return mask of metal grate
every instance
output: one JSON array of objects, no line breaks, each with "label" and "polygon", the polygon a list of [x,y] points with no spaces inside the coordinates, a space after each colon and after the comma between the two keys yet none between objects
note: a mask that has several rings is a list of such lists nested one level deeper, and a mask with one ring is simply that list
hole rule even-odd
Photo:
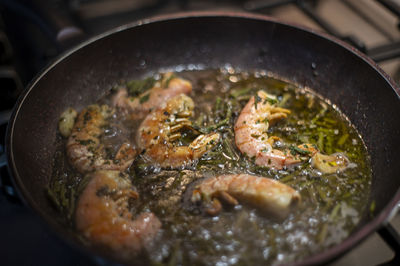
[{"label": "metal grate", "polygon": [[[294,5],[327,32],[349,43],[372,58],[374,61],[379,62],[399,58],[400,56],[400,41],[395,40],[391,40],[387,43],[373,47],[369,47],[362,41],[354,35],[343,35],[328,21],[315,10],[321,0],[274,0],[270,1],[266,0],[259,0],[257,1],[249,1],[244,4],[244,8],[249,11],[256,12],[261,12],[286,5],[290,4]],[[341,2],[354,12],[358,16],[366,21],[370,26],[379,30],[384,33],[383,29],[373,20],[356,7],[352,1],[345,0],[341,0]],[[380,4],[398,18],[400,18],[400,5],[398,1],[388,0],[376,0],[376,2]]]}]

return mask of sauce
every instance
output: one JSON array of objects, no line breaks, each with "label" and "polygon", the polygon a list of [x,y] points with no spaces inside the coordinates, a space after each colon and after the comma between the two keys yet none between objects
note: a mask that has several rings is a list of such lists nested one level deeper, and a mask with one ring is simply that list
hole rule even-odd
[{"label": "sauce", "polygon": [[[268,76],[262,72],[240,72],[227,68],[219,70],[183,71],[178,76],[190,80],[194,88],[190,95],[195,104],[195,114],[192,118],[194,129],[205,133],[218,132],[222,136],[216,147],[190,165],[177,169],[163,169],[150,163],[140,154],[126,172],[141,196],[131,204],[133,214],[152,211],[162,223],[161,231],[146,252],[148,261],[153,265],[253,265],[278,264],[298,261],[339,243],[347,237],[365,212],[371,184],[371,172],[368,155],[362,139],[346,117],[326,100],[311,91]],[[245,104],[260,89],[277,96],[278,105],[291,110],[290,116],[269,127],[268,136],[279,136],[286,145],[297,145],[303,143],[315,144],[323,154],[345,153],[352,165],[341,173],[323,174],[312,168],[308,160],[296,166],[277,170],[256,165],[253,159],[241,154],[235,145],[234,136],[234,124]],[[272,178],[290,186],[301,194],[302,203],[282,221],[268,216],[247,205],[240,205],[224,208],[219,215],[212,217],[203,214],[189,199],[195,184],[208,177],[238,173],[244,173]],[[68,163],[63,152],[65,140],[60,137],[59,150],[55,157],[53,180],[47,191],[73,229],[75,202],[87,182],[82,174],[76,173]],[[119,144],[127,139],[133,140],[139,121],[129,121],[128,116],[116,113],[111,119],[110,126],[104,129],[102,139],[110,156],[115,153]],[[182,131],[182,136],[175,141],[175,145],[185,145],[194,139],[190,131]],[[106,97],[98,102],[109,103],[111,97]]]}]

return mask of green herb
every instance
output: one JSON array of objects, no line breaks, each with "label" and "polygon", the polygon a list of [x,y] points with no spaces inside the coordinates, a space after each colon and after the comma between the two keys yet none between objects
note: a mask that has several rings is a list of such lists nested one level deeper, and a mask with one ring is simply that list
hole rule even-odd
[{"label": "green herb", "polygon": [[140,103],[141,104],[149,100],[150,94],[151,93],[148,93],[144,95],[145,96],[140,97],[139,101]]},{"label": "green herb", "polygon": [[79,144],[86,146],[87,146],[91,144],[93,144],[97,143],[93,140],[89,139],[87,140],[77,140]]},{"label": "green herb", "polygon": [[75,194],[75,190],[71,189],[70,192],[69,200],[69,204],[70,208],[69,207],[68,212],[67,214],[69,218],[69,219],[73,219],[73,215],[75,210],[75,201],[76,197]]},{"label": "green herb", "polygon": [[328,232],[328,225],[327,223],[323,223],[321,227],[319,232],[317,236],[318,243],[321,244],[324,242],[327,236]]},{"label": "green herb", "polygon": [[316,124],[314,123],[321,118],[322,116],[323,118],[328,109],[327,108],[325,105],[322,105],[323,110],[322,108],[321,110],[311,121],[312,124]]},{"label": "green herb", "polygon": [[240,156],[235,152],[233,146],[231,142],[228,138],[224,138],[223,141],[223,143],[224,149],[229,157],[234,160],[239,160]]},{"label": "green herb", "polygon": [[341,146],[345,143],[349,136],[349,134],[344,134],[344,136],[343,134],[337,142],[338,145]]},{"label": "green herb", "polygon": [[202,130],[203,131],[207,133],[208,133],[223,126],[228,125],[231,119],[232,115],[232,107],[229,103],[227,105],[227,109],[225,119],[222,120],[216,124],[212,125],[207,127]]},{"label": "green herb", "polygon": [[318,136],[317,145],[319,150],[322,151],[324,150],[324,134],[321,130],[319,133],[318,131]]},{"label": "green herb", "polygon": [[77,195],[75,190],[64,183],[60,180],[52,180],[46,189],[46,193],[48,197],[53,204],[57,211],[61,213],[66,217],[68,222],[71,224],[73,223],[73,214],[75,210],[75,199]]},{"label": "green herb", "polygon": [[244,88],[242,89],[243,88],[239,89],[233,90],[230,92],[230,96],[234,97],[232,98],[237,98],[241,96],[246,95],[250,93],[252,89],[250,88]]},{"label": "green herb", "polygon": [[153,77],[149,77],[142,80],[132,80],[126,83],[126,88],[127,86],[129,96],[136,97],[137,97],[143,93],[150,89],[155,85],[156,81]]},{"label": "green herb", "polygon": [[284,93],[286,94],[283,94],[282,99],[279,103],[278,106],[281,107],[285,106],[285,105],[287,102],[291,97],[292,96],[288,93]]},{"label": "green herb", "polygon": [[294,174],[290,174],[278,180],[281,181],[279,182],[286,183],[294,179],[295,175]]},{"label": "green herb", "polygon": [[268,102],[269,103],[272,105],[278,102],[276,99],[270,98],[268,97],[264,99],[264,104]]},{"label": "green herb", "polygon": [[257,93],[254,97],[254,101],[255,109],[257,109],[257,104],[262,101],[262,98],[258,96],[258,95]]},{"label": "green herb", "polygon": [[47,196],[48,196],[50,200],[54,205],[57,209],[57,210],[62,211],[62,207],[59,200],[57,194],[56,196],[56,192],[55,192],[49,187],[46,188]]},{"label": "green herb", "polygon": [[333,209],[329,217],[329,220],[334,221],[337,217],[339,210],[341,206],[341,204],[337,204]]},{"label": "green herb", "polygon": [[292,145],[289,148],[291,152],[292,155],[300,154],[301,155],[307,155],[311,153],[310,151],[302,149],[296,146]]},{"label": "green herb", "polygon": [[376,204],[375,200],[373,200],[370,205],[370,206],[369,210],[371,214],[373,214],[375,210],[376,206]]},{"label": "green herb", "polygon": [[328,203],[329,200],[327,194],[322,188],[323,187],[318,186],[316,187],[317,189],[318,194],[322,200],[326,203]]},{"label": "green herb", "polygon": [[217,97],[216,99],[215,106],[215,111],[219,111],[221,109],[222,105],[222,101],[221,97]]},{"label": "green herb", "polygon": [[91,180],[92,176],[91,175],[87,175],[82,178],[84,179],[82,179],[77,187],[76,191],[77,195],[80,195],[86,187],[90,180]]},{"label": "green herb", "polygon": [[176,76],[175,74],[171,74],[163,83],[164,83],[163,86],[164,88],[168,88],[171,80],[177,77]]},{"label": "green herb", "polygon": [[196,120],[193,124],[194,127],[198,129],[202,127],[204,123],[204,122],[206,119],[206,115],[200,114]]},{"label": "green herb", "polygon": [[329,124],[333,125],[337,124],[337,121],[333,119],[327,118],[329,117],[325,117],[324,116],[323,121]]}]

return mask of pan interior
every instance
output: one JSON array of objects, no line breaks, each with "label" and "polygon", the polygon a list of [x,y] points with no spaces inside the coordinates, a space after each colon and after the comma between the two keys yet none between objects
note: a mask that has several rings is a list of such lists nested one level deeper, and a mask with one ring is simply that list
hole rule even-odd
[{"label": "pan interior", "polygon": [[[76,239],[75,235],[64,229],[63,220],[53,219],[58,215],[47,199],[44,189],[49,182],[52,174],[52,159],[55,152],[56,126],[60,113],[70,106],[79,109],[97,100],[123,79],[139,78],[162,69],[173,68],[219,68],[229,65],[239,69],[263,69],[300,86],[310,88],[331,101],[349,118],[364,140],[371,158],[373,174],[370,202],[375,201],[375,214],[387,213],[386,206],[392,205],[400,183],[397,174],[400,170],[394,160],[399,146],[400,120],[396,114],[400,113],[398,98],[393,86],[375,66],[355,53],[325,38],[303,30],[272,21],[247,17],[223,16],[206,16],[165,20],[133,27],[111,34],[89,43],[53,64],[36,80],[21,99],[9,131],[9,145],[10,163],[16,183],[23,196],[36,211],[59,232],[69,239]],[[354,234],[358,237],[348,243],[353,244],[375,228],[364,231],[366,226],[373,221],[375,216],[365,216]],[[325,260],[345,251],[339,248],[326,255]]]}]

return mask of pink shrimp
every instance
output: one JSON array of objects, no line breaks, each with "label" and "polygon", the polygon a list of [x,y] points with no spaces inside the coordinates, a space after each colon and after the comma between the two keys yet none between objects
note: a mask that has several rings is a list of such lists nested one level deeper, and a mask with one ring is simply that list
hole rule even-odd
[{"label": "pink shrimp", "polygon": [[269,126],[281,119],[286,118],[289,113],[290,115],[290,110],[276,106],[276,97],[268,94],[260,90],[257,94],[257,102],[253,95],[241,112],[235,124],[234,130],[235,132],[235,141],[236,145],[240,151],[250,157],[255,157],[256,165],[267,166],[278,169],[281,169],[286,166],[298,163],[300,161],[289,153],[274,149],[272,146],[275,140],[280,139],[273,136],[269,138],[267,133]]},{"label": "pink shrimp", "polygon": [[144,119],[139,128],[137,135],[137,141],[139,148],[145,151],[144,155],[162,167],[171,167],[176,168],[192,162],[194,160],[199,158],[217,144],[220,136],[219,133],[200,134],[187,146],[179,146],[173,143],[173,142],[181,137],[180,130],[184,128],[191,128],[191,123],[189,119],[193,112],[194,106],[193,100],[187,96],[182,94],[172,98],[151,113]]},{"label": "pink shrimp", "polygon": [[290,110],[276,106],[276,97],[263,91],[258,91],[256,97],[253,96],[242,110],[235,124],[234,130],[235,132],[235,141],[236,145],[240,151],[250,157],[255,157],[255,163],[261,166],[265,166],[277,169],[282,169],[283,167],[297,164],[304,160],[311,158],[311,165],[322,172],[327,174],[345,170],[350,164],[346,156],[342,154],[325,155],[319,152],[314,144],[301,144],[291,150],[290,149],[280,150],[273,148],[274,142],[280,138],[273,136],[269,137],[267,133],[269,126],[279,120],[285,118],[290,114]]},{"label": "pink shrimp", "polygon": [[154,214],[149,212],[142,213],[134,219],[129,207],[129,202],[138,198],[138,194],[134,189],[129,180],[121,176],[120,171],[103,170],[90,173],[91,179],[82,193],[78,201],[76,212],[76,228],[89,240],[95,245],[109,248],[123,259],[127,259],[131,258],[150,245],[156,236],[161,226],[160,222]]},{"label": "pink shrimp", "polygon": [[221,199],[225,202],[234,205],[238,205],[238,200],[252,205],[262,211],[271,214],[276,217],[283,218],[289,214],[291,207],[296,205],[300,202],[301,198],[299,193],[290,187],[275,180],[263,177],[244,174],[236,174],[234,175],[223,175],[207,179],[197,185],[193,192],[192,197],[193,202],[203,201],[206,206],[206,212],[211,215],[215,215],[219,213],[222,207],[218,199]]},{"label": "pink shrimp", "polygon": [[106,159],[105,156],[103,147],[100,141],[100,137],[103,131],[102,127],[107,126],[107,119],[112,115],[112,109],[105,105],[101,106],[97,105],[91,105],[84,109],[78,116],[68,140],[66,146],[67,155],[71,163],[79,172],[84,173],[96,170],[118,170],[122,171],[128,168],[133,161],[136,154],[136,152],[129,143],[123,143],[121,146],[114,159]]},{"label": "pink shrimp", "polygon": [[113,104],[117,107],[126,112],[130,114],[133,119],[140,119],[146,116],[150,111],[159,106],[166,101],[171,98],[175,96],[183,93],[188,95],[192,90],[192,86],[190,82],[186,80],[180,78],[174,77],[172,73],[166,73],[161,81],[156,83],[153,88],[143,93],[137,97],[129,97],[127,89],[125,88],[120,89],[114,97],[113,100]]}]

